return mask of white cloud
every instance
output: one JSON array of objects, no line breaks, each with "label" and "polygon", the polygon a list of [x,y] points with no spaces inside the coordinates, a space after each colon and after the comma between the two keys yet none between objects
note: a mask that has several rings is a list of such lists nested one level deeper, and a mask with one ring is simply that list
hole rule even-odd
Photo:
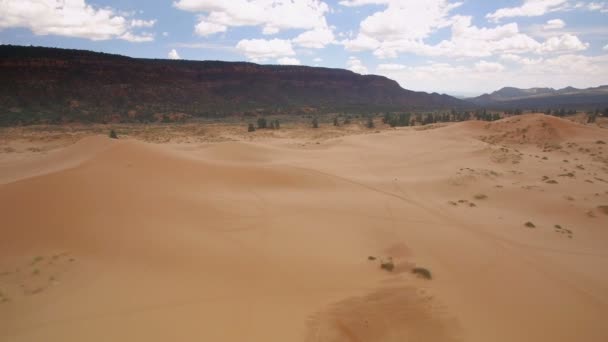
[{"label": "white cloud", "polygon": [[293,43],[306,48],[322,48],[329,44],[334,42],[334,35],[331,29],[327,27],[323,28],[319,28],[304,32],[299,35],[294,39],[293,38]]},{"label": "white cloud", "polygon": [[168,54],[168,58],[173,60],[177,60],[181,59],[181,58],[176,50],[177,49],[172,49]]},{"label": "white cloud", "polygon": [[578,8],[583,8],[590,11],[598,11],[602,13],[608,13],[608,4],[605,2],[591,2],[589,3],[579,2],[574,6]]},{"label": "white cloud", "polygon": [[515,17],[526,17],[541,16],[547,13],[565,9],[567,5],[567,0],[524,0],[522,5],[517,7],[503,8],[499,9],[492,13],[486,15],[486,18],[492,21],[497,22],[504,18]]},{"label": "white cloud", "polygon": [[[373,3],[387,5],[386,9],[374,13],[363,20],[360,24],[358,35],[353,39],[346,40],[341,43],[350,51],[356,51],[373,49],[383,45],[415,45],[438,29],[450,25],[451,21],[449,17],[450,11],[462,4],[460,3],[451,3],[447,0],[432,0],[418,1],[392,0],[380,1],[356,0],[354,1],[342,1],[341,4],[347,6],[359,6]],[[388,52],[387,55],[393,55],[393,52]]]},{"label": "white cloud", "polygon": [[346,64],[348,69],[354,72],[361,74],[367,74],[368,72],[368,68],[363,65],[362,62],[357,58],[352,56],[347,60]]},{"label": "white cloud", "polygon": [[608,51],[608,44],[606,45],[602,48],[604,51]]},{"label": "white cloud", "polygon": [[401,64],[379,64],[377,68],[378,70],[385,71],[389,71],[402,70],[406,68],[406,66]]},{"label": "white cloud", "polygon": [[313,59],[313,61],[318,63],[323,61],[323,59],[319,57],[317,57]]},{"label": "white cloud", "polygon": [[507,62],[515,63],[525,65],[537,64],[541,62],[542,62],[543,58],[542,57],[535,59],[534,59],[527,57],[523,57],[518,55],[512,54],[504,54],[500,56],[500,59]]},{"label": "white cloud", "polygon": [[229,27],[250,26],[261,26],[263,34],[274,34],[287,29],[296,29],[311,30],[327,28],[325,13],[329,12],[329,7],[326,3],[319,0],[302,0],[296,1],[286,0],[178,0],[173,5],[179,9],[200,14],[199,21],[194,30],[198,34],[204,36],[227,31]]},{"label": "white cloud", "polygon": [[195,31],[198,35],[203,36],[207,36],[218,33],[225,32],[228,28],[224,25],[218,24],[212,22],[208,22],[204,20],[200,20],[198,24],[195,25]]},{"label": "white cloud", "polygon": [[289,57],[284,57],[277,59],[277,63],[281,65],[300,65],[301,63],[298,59]]},{"label": "white cloud", "polygon": [[497,73],[503,71],[505,68],[502,64],[494,62],[489,62],[482,60],[476,63],[475,62],[474,70],[475,70],[481,73]]},{"label": "white cloud", "polygon": [[260,39],[243,39],[236,44],[236,49],[243,54],[249,59],[255,62],[264,62],[269,59],[273,59],[295,55],[291,42],[289,40],[275,39],[270,40]]},{"label": "white cloud", "polygon": [[405,88],[409,89],[427,91],[438,91],[458,93],[467,92],[481,93],[495,90],[507,85],[523,88],[543,86],[558,88],[572,86],[581,88],[605,84],[608,74],[608,55],[591,57],[581,55],[569,54],[546,58],[530,59],[506,54],[501,60],[517,60],[523,62],[507,67],[502,65],[502,71],[498,67],[479,62],[472,65],[454,65],[446,63],[434,63],[416,66],[405,66],[401,68],[377,68],[376,72],[380,74],[396,80]]},{"label": "white cloud", "polygon": [[552,37],[548,39],[538,48],[538,52],[542,53],[547,52],[553,52],[576,51],[580,51],[584,50],[588,48],[589,44],[581,42],[578,37],[570,34],[566,34],[556,37]]},{"label": "white cloud", "polygon": [[553,20],[548,20],[544,26],[542,27],[546,30],[560,29],[565,27],[566,26],[564,21],[560,19],[551,19]]},{"label": "white cloud", "polygon": [[380,41],[361,34],[355,39],[342,42],[346,49],[352,51],[373,50],[374,55],[379,58],[395,58],[401,53],[411,53],[426,56],[471,57],[486,57],[509,53],[535,53],[539,54],[550,53],[560,53],[585,50],[589,44],[581,42],[579,38],[570,34],[563,34],[559,36],[552,36],[542,43],[526,34],[520,32],[517,23],[512,23],[496,26],[491,28],[472,26],[472,17],[456,15],[450,18],[451,24],[451,37],[434,45],[427,45],[423,39],[387,39]]},{"label": "white cloud", "polygon": [[169,33],[165,31],[166,32],[162,32],[162,36],[167,37],[169,36]]},{"label": "white cloud", "polygon": [[390,0],[346,0],[338,2],[340,5],[350,7],[360,6],[374,4],[386,4],[390,2]]},{"label": "white cloud", "polygon": [[72,0],[68,1],[56,0],[2,0],[0,4],[0,30],[8,28],[27,28],[37,35],[55,35],[84,38],[94,40],[122,39],[133,42],[146,42],[154,39],[152,34],[135,34],[131,28],[152,27],[156,21],[152,20],[147,21],[135,19],[131,20],[126,19],[127,14],[119,14],[111,8],[96,8],[88,4],[83,0]]},{"label": "white cloud", "polygon": [[132,28],[133,27],[139,27],[137,28],[143,27],[148,28],[152,27],[156,24],[156,20],[147,20],[133,19],[130,24]]},{"label": "white cloud", "polygon": [[117,38],[131,42],[149,42],[154,41],[154,35],[149,33],[134,34],[130,32],[127,32]]}]

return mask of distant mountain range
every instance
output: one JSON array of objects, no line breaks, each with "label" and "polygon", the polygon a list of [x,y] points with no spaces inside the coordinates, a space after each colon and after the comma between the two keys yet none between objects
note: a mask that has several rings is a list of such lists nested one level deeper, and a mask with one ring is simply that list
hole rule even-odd
[{"label": "distant mountain range", "polygon": [[578,109],[591,109],[608,107],[608,85],[584,89],[568,87],[562,89],[544,88],[538,88],[522,89],[511,87],[506,87],[494,92],[490,94],[486,94],[473,98],[465,99],[479,106],[501,109],[508,108],[535,109],[553,108]]},{"label": "distant mountain range", "polygon": [[348,70],[300,66],[261,65],[241,62],[200,61],[140,59],[89,51],[36,47],[0,45],[0,125],[24,124],[46,122],[147,122],[163,120],[170,121],[186,117],[221,117],[230,115],[307,114],[334,112],[359,113],[389,111],[407,111],[421,109],[444,109],[473,107],[470,103],[445,95],[407,90],[400,87],[397,82],[382,76],[358,74]]}]

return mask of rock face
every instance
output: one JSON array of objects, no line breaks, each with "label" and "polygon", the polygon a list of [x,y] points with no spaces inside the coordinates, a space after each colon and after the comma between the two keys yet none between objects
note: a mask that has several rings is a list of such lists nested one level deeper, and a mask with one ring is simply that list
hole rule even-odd
[{"label": "rock face", "polygon": [[155,121],[158,117],[167,118],[177,113],[188,116],[220,117],[233,114],[274,113],[371,112],[375,111],[453,108],[464,108],[467,103],[450,96],[405,90],[394,81],[382,76],[357,74],[347,70],[301,66],[260,65],[240,62],[200,61],[139,59],[88,51],[2,45],[0,51],[0,123],[5,125],[23,123],[79,121],[101,122],[106,121]]},{"label": "rock face", "polygon": [[522,89],[510,87],[506,87],[489,94],[484,94],[478,97],[469,99],[468,100],[476,105],[497,108],[548,109],[557,109],[561,108],[570,109],[588,109],[603,108],[608,106],[608,86],[593,87],[595,88],[580,89],[568,87],[562,89],[544,88],[538,88]]}]

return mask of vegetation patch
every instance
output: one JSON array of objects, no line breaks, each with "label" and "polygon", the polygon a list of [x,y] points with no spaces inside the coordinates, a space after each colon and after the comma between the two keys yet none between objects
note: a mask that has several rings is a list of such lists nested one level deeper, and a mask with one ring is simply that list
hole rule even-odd
[{"label": "vegetation patch", "polygon": [[387,261],[382,261],[380,265],[380,268],[389,272],[391,272],[394,270],[395,266],[392,259],[388,259]]},{"label": "vegetation patch", "polygon": [[433,278],[432,277],[431,271],[426,268],[422,267],[416,267],[412,269],[412,273],[418,276],[419,277],[429,280]]},{"label": "vegetation patch", "polygon": [[531,222],[529,221],[525,223],[524,226],[528,227],[529,228],[533,228],[537,227]]},{"label": "vegetation patch", "polygon": [[477,194],[473,197],[478,200],[483,200],[488,198],[488,196],[484,194]]},{"label": "vegetation patch", "polygon": [[601,205],[597,207],[598,210],[603,213],[607,215],[608,215],[608,205]]}]

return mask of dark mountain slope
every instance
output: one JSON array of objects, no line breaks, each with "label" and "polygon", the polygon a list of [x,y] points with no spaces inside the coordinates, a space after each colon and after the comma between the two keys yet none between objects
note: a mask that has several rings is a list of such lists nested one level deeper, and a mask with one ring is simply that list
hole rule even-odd
[{"label": "dark mountain slope", "polygon": [[510,87],[503,88],[490,94],[484,94],[478,97],[467,100],[477,105],[496,108],[546,109],[545,108],[587,109],[602,108],[608,106],[608,86],[594,87],[596,88],[579,89],[571,87],[567,87],[562,89],[542,88],[521,89]]},{"label": "dark mountain slope", "polygon": [[0,50],[0,124],[78,121],[100,122],[109,121],[153,121],[158,119],[184,115],[201,116],[220,116],[251,113],[293,113],[344,111],[367,112],[374,111],[466,107],[471,105],[450,96],[405,90],[394,81],[381,76],[357,74],[347,70],[298,66],[279,66],[237,62],[138,59],[88,51],[33,47],[23,47],[3,45]]}]

